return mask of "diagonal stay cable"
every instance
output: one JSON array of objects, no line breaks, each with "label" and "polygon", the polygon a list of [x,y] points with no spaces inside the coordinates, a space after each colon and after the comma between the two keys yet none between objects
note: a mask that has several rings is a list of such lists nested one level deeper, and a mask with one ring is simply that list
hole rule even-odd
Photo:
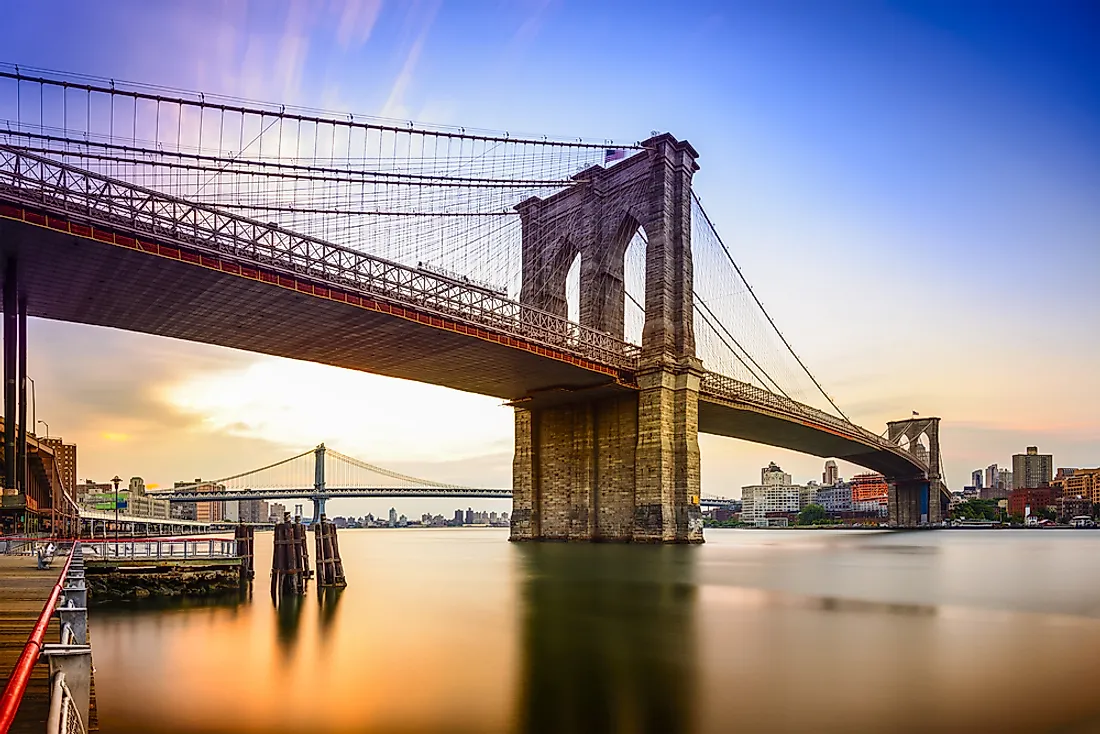
[{"label": "diagonal stay cable", "polygon": [[721,248],[743,282],[767,320],[788,350],[800,366],[806,373],[820,392],[846,422],[852,422],[827,393],[802,361],[786,339],[779,330],[772,318],[765,309],[741,271],[702,205],[698,196],[692,191],[692,197]]}]

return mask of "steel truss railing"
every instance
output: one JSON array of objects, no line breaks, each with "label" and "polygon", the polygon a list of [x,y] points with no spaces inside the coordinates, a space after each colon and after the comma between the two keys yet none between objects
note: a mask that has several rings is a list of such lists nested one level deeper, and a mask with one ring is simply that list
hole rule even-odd
[{"label": "steel truss railing", "polygon": [[612,336],[502,296],[490,290],[286,230],[274,225],[227,213],[114,178],[94,173],[7,145],[0,145],[0,186],[6,199],[106,228],[124,228],[129,233],[236,262],[310,280],[321,286],[350,290],[369,297],[459,321],[619,369],[631,370],[637,367],[639,348]]},{"label": "steel truss railing", "polygon": [[924,472],[928,473],[928,466],[914,455],[900,446],[857,425],[812,407],[770,392],[756,386],[717,373],[709,372],[702,377],[701,390],[703,394],[721,399],[745,404],[784,418],[795,418],[814,425],[827,427],[834,432],[852,440],[902,457]]}]

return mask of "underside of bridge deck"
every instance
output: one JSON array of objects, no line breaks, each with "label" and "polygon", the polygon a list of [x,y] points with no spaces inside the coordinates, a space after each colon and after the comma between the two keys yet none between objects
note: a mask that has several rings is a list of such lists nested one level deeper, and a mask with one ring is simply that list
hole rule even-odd
[{"label": "underside of bridge deck", "polygon": [[916,470],[912,462],[893,452],[872,449],[864,444],[815,426],[794,421],[787,417],[780,417],[733,404],[726,401],[708,399],[704,394],[699,401],[699,432],[741,439],[757,443],[785,448],[826,458],[842,459],[881,473],[888,477],[913,477]]},{"label": "underside of bridge deck", "polygon": [[545,391],[567,392],[616,382],[617,375],[597,371],[538,352],[537,345],[509,345],[503,338],[485,339],[447,326],[463,326],[438,319],[432,324],[302,292],[290,287],[224,272],[207,265],[190,263],[0,217],[0,255],[16,259],[23,294],[27,295],[29,316],[116,328],[314,362],[429,383],[510,400]]}]

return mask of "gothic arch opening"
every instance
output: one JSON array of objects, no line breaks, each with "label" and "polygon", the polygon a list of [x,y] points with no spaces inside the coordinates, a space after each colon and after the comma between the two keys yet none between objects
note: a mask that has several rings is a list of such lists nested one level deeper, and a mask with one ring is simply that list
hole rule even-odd
[{"label": "gothic arch opening", "polygon": [[607,252],[611,262],[611,269],[621,282],[621,332],[615,335],[634,345],[641,345],[645,320],[646,266],[646,255],[648,240],[644,229],[633,215],[625,214],[618,225]]}]

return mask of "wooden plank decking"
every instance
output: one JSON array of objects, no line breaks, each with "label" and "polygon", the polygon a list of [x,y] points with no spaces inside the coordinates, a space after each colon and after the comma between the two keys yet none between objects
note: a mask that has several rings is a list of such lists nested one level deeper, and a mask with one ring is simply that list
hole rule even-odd
[{"label": "wooden plank decking", "polygon": [[[0,556],[0,689],[6,682],[23,650],[34,625],[64,565],[60,557],[49,570],[39,570],[34,556]],[[48,665],[41,660],[35,667],[22,704],[11,730],[12,734],[42,734],[45,730],[49,701]],[[54,618],[45,637],[45,642],[57,642],[60,634],[58,621]]]}]

